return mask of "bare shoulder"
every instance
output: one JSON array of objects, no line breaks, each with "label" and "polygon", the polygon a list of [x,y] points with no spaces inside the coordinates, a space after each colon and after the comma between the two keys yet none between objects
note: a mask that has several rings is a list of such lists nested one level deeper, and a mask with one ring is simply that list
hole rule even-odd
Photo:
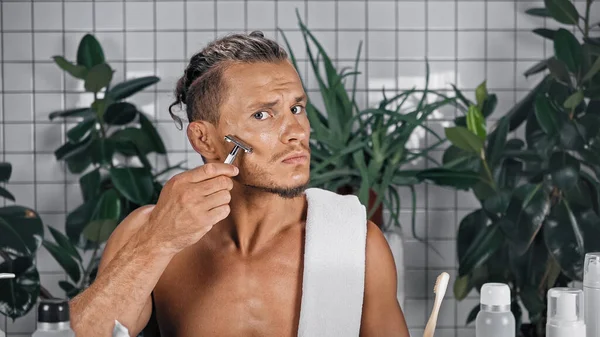
[{"label": "bare shoulder", "polygon": [[397,272],[393,255],[387,240],[379,227],[369,220],[367,226],[365,280],[365,287],[363,311],[361,326],[360,337],[373,337],[394,336],[409,337],[408,331],[402,310],[397,300]]},{"label": "bare shoulder", "polygon": [[381,230],[376,224],[369,220],[367,223],[366,248],[366,257],[367,271],[386,274],[395,278],[396,274],[395,264],[393,256],[387,240]]}]

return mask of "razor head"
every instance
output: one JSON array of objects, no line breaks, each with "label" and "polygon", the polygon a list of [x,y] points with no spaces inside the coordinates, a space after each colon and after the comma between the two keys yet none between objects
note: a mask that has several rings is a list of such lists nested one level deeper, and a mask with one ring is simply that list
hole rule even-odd
[{"label": "razor head", "polygon": [[226,135],[225,138],[226,141],[229,142],[233,143],[244,150],[247,153],[252,153],[252,147],[249,146],[249,145],[242,141],[238,138],[232,135]]}]

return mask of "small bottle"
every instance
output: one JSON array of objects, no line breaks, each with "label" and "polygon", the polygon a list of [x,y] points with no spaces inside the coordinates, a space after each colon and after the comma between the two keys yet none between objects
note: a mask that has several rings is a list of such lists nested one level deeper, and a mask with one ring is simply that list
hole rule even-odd
[{"label": "small bottle", "polygon": [[[9,273],[0,273],[0,279],[11,279],[15,277],[15,274]],[[0,337],[4,337],[6,336],[4,332],[1,329],[0,331]]]},{"label": "small bottle", "polygon": [[584,266],[583,290],[584,294],[584,311],[587,334],[587,337],[596,337],[600,336],[600,252],[593,253],[588,253],[585,255]]},{"label": "small bottle", "polygon": [[70,325],[70,315],[68,301],[63,299],[45,299],[40,301],[38,309],[38,322],[37,329],[31,337],[75,337],[75,334]]},{"label": "small bottle", "polygon": [[586,326],[584,320],[583,293],[581,289],[557,287],[549,290],[547,295],[548,305],[546,331],[546,337],[586,337]]},{"label": "small bottle", "polygon": [[510,289],[507,284],[499,283],[486,283],[481,287],[480,304],[480,310],[476,318],[476,337],[515,337],[516,333],[515,323],[515,319],[511,311],[511,300]]}]

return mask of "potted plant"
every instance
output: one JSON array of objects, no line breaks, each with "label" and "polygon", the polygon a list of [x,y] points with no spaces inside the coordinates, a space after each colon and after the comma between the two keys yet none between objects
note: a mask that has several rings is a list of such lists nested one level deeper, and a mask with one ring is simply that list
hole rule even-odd
[{"label": "potted plant", "polygon": [[[40,246],[44,236],[44,230],[42,221],[35,210],[16,204],[0,207],[0,273],[12,273],[17,276],[13,279],[0,279],[0,313],[14,320],[27,314],[35,305],[39,296],[48,297],[52,296],[40,284],[40,278],[34,262],[37,250]],[[12,165],[3,161],[0,165],[0,182],[8,182],[12,172]],[[14,195],[0,185],[0,196],[15,203]]]},{"label": "potted plant", "polygon": [[[585,252],[600,251],[600,161],[600,56],[600,39],[591,36],[590,13],[591,1],[586,1],[586,13],[581,16],[569,0],[546,0],[545,7],[527,10],[528,14],[550,17],[564,24],[571,24],[584,35],[581,42],[568,30],[535,29],[535,33],[551,40],[555,54],[526,71],[525,77],[548,69],[549,71],[534,89],[495,124],[492,132],[488,133],[486,119],[492,112],[492,95],[488,94],[484,82],[476,91],[476,102],[471,102],[458,91],[461,103],[468,107],[468,113],[455,121],[456,126],[445,129],[446,135],[453,145],[445,151],[443,161],[445,167],[472,170],[480,175],[479,181],[471,188],[482,207],[462,218],[457,238],[457,246],[459,262],[458,278],[454,284],[454,295],[460,301],[473,289],[479,290],[484,282],[504,282],[511,287],[513,299],[512,309],[517,321],[517,331],[520,336],[544,336],[547,310],[547,290],[553,287],[566,286],[581,279]],[[521,125],[525,130],[524,139],[508,135]],[[531,323],[521,324],[522,311],[520,303],[527,310]],[[474,319],[478,311],[478,306],[472,310],[467,323]]]},{"label": "potted plant", "polygon": [[[410,163],[421,158],[429,158],[428,153],[437,148],[445,141],[426,125],[427,118],[436,110],[446,105],[455,104],[455,99],[428,89],[429,69],[427,68],[426,87],[421,90],[416,89],[406,90],[388,98],[384,90],[382,100],[376,107],[360,108],[355,98],[360,50],[359,44],[354,69],[337,69],[323,47],[302,21],[297,10],[296,12],[312,70],[319,86],[326,111],[321,111],[309,100],[306,109],[311,126],[311,185],[344,194],[356,194],[363,205],[367,207],[369,218],[382,229],[393,250],[400,281],[404,277],[403,246],[402,235],[393,229],[400,227],[400,197],[396,187],[408,187],[412,194],[412,231],[415,238],[420,239],[416,234],[414,216],[416,205],[415,185],[423,181],[430,181],[457,188],[466,188],[479,178],[476,174],[451,168],[437,168],[422,170],[409,170],[405,168]],[[436,143],[423,150],[410,149],[407,143],[417,128],[423,128],[437,139]],[[280,30],[290,53],[290,57],[297,70],[299,65],[284,33]],[[383,219],[383,205],[390,212],[390,220],[387,224]],[[432,95],[439,99],[435,103],[428,103]],[[403,299],[403,292],[400,288],[398,296],[401,304]],[[345,83],[352,80],[351,88],[347,91]],[[316,56],[312,49],[311,44],[316,47]]]},{"label": "potted plant", "polygon": [[[4,261],[0,266],[0,271],[17,270],[15,280],[0,280],[10,283],[10,287],[0,287],[0,312],[14,318],[24,315],[35,305],[39,295],[50,298],[54,296],[40,287],[38,272],[31,262],[38,247],[43,245],[68,275],[68,281],[60,281],[59,285],[71,299],[92,283],[95,278],[104,244],[120,221],[139,206],[156,202],[162,186],[158,177],[173,169],[182,168],[181,164],[169,166],[163,141],[150,120],[131,103],[126,100],[134,94],[158,82],[160,78],[153,76],[135,78],[111,86],[114,71],[105,60],[103,49],[93,35],[86,34],[79,43],[76,62],[71,62],[60,56],[53,57],[56,64],[70,75],[84,82],[85,91],[95,98],[90,106],[73,108],[50,113],[49,119],[61,118],[78,122],[65,133],[67,141],[55,151],[56,159],[65,162],[69,172],[80,175],[79,182],[84,202],[67,215],[64,234],[48,225],[53,241],[44,239],[42,222],[34,211],[20,206],[11,206],[0,209],[0,255]],[[156,153],[165,160],[166,169],[156,172],[148,157],[149,153]],[[10,175],[10,167],[3,163],[0,167],[0,181],[6,181]],[[0,195],[14,200],[6,190],[0,188]],[[84,258],[86,252],[91,252],[91,259]],[[18,233],[21,240],[15,239]]]},{"label": "potted plant", "polygon": [[[156,173],[147,155],[154,152],[166,160],[166,150],[161,138],[150,120],[131,103],[125,100],[134,94],[158,82],[159,78],[155,76],[138,77],[111,86],[113,70],[105,60],[103,49],[93,35],[86,34],[79,43],[76,63],[71,62],[60,56],[53,57],[57,65],[75,78],[83,80],[86,92],[93,94],[92,106],[53,112],[49,115],[51,120],[59,117],[71,120],[75,118],[79,122],[66,132],[67,141],[55,151],[56,159],[65,162],[70,173],[81,174],[79,181],[84,202],[66,216],[65,235],[58,233],[54,243],[44,240],[43,245],[65,270],[71,280],[59,282],[60,287],[72,298],[94,281],[101,255],[102,247],[121,220],[134,210],[143,205],[156,202],[162,187],[157,177],[175,168],[181,168],[180,164],[165,169]],[[84,261],[78,250],[93,251],[90,261]]]}]

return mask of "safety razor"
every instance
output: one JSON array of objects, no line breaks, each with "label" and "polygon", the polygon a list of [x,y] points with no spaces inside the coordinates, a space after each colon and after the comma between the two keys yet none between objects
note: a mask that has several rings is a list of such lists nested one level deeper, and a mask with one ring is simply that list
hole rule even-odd
[{"label": "safety razor", "polygon": [[226,164],[231,164],[235,159],[238,153],[240,148],[244,150],[247,153],[252,153],[252,147],[242,141],[238,138],[232,135],[229,135],[225,136],[225,141],[230,142],[234,144],[233,148],[227,157],[225,161]]}]

